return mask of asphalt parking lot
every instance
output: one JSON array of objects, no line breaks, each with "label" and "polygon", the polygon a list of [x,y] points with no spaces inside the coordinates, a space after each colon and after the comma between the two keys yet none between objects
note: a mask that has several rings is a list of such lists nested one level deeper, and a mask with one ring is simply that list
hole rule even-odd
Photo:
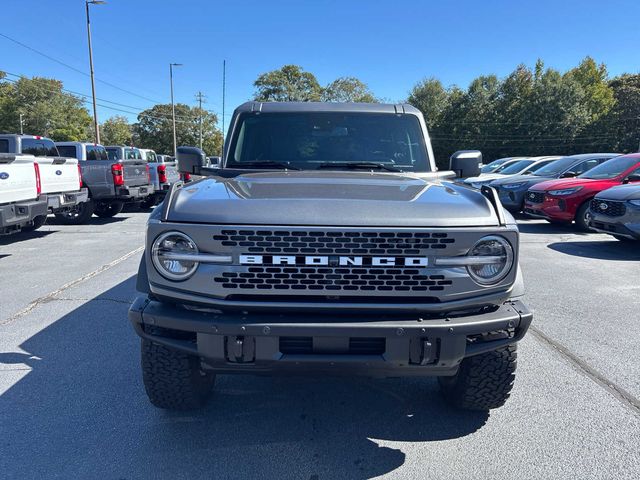
[{"label": "asphalt parking lot", "polygon": [[125,315],[135,294],[134,281],[143,243],[146,214],[135,212],[73,228],[52,223],[31,234],[0,239],[0,478],[94,478],[117,479],[166,478],[297,478],[301,479],[368,478],[385,475],[391,478],[640,478],[640,247],[597,234],[584,234],[536,220],[522,220],[521,260],[528,289],[527,303],[535,310],[534,328],[521,344],[516,387],[506,406],[487,415],[454,411],[440,399],[434,379],[370,379],[218,377],[214,398],[203,411],[173,414],[154,409],[145,398],[139,371],[139,343]]}]

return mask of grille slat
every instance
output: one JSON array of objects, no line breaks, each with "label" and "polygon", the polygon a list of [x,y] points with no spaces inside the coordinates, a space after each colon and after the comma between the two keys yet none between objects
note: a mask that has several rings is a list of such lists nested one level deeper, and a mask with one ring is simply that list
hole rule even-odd
[{"label": "grille slat", "polygon": [[544,199],[544,192],[528,191],[526,195],[527,202],[528,201],[532,203],[543,203]]},{"label": "grille slat", "polygon": [[624,202],[597,199],[593,199],[590,206],[591,210],[601,215],[612,217],[617,217],[625,215],[626,211],[626,207]]}]

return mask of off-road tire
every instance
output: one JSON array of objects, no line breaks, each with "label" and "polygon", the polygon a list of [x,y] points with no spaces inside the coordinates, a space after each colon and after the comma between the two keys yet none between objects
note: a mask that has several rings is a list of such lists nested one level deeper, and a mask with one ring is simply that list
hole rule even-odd
[{"label": "off-road tire", "polygon": [[174,350],[142,338],[141,349],[141,361],[144,386],[148,397],[152,404],[158,408],[173,410],[188,410],[202,407],[211,394],[215,378],[213,373],[203,371],[198,357]]},{"label": "off-road tire", "polygon": [[94,212],[95,206],[94,200],[90,199],[88,201],[80,203],[70,212],[58,213],[55,214],[56,219],[62,224],[67,225],[75,225],[86,224],[91,218]]},{"label": "off-road tire", "polygon": [[590,204],[590,200],[583,203],[578,209],[576,213],[575,219],[575,223],[578,228],[582,231],[587,232],[591,231],[588,221],[587,215],[589,210]]},{"label": "off-road tire", "polygon": [[21,231],[26,232],[31,232],[36,230],[43,226],[46,222],[47,218],[47,215],[42,215],[34,217],[34,218],[31,224],[32,225],[25,226],[21,228]]},{"label": "off-road tire", "polygon": [[515,378],[517,351],[517,345],[512,345],[494,351],[466,358],[462,362],[456,375],[451,377],[438,377],[441,390],[444,396],[451,404],[457,408],[468,410],[485,411],[503,406],[509,397]]},{"label": "off-road tire", "polygon": [[113,202],[97,204],[95,208],[94,214],[101,218],[110,218],[122,212],[124,206],[124,202],[118,201]]}]

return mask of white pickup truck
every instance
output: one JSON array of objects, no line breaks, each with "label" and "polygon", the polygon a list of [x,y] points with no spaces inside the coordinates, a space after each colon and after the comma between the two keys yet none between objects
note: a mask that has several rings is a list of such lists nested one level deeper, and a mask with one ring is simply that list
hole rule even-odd
[{"label": "white pickup truck", "polygon": [[[34,230],[43,224],[48,212],[47,203],[47,196],[42,194],[41,187],[39,168],[33,156],[27,155],[18,155],[6,153],[0,153],[0,236],[24,231]],[[0,138],[0,151],[4,151],[4,140]]]},{"label": "white pickup truck", "polygon": [[[39,173],[40,193],[46,195],[48,213],[61,213],[74,208],[79,204],[87,201],[88,197],[87,189],[82,187],[82,178],[80,168],[77,159],[61,157],[53,141],[45,137],[13,134],[0,134],[0,152],[30,157],[37,166]],[[46,215],[37,218],[34,222],[37,228],[46,221]]]},{"label": "white pickup truck", "polygon": [[180,175],[177,168],[177,163],[174,158],[167,155],[157,155],[154,150],[146,149],[139,149],[142,157],[146,161],[149,168],[150,178],[154,188],[154,193],[141,206],[149,208],[161,202],[170,188],[172,184],[180,180]]}]

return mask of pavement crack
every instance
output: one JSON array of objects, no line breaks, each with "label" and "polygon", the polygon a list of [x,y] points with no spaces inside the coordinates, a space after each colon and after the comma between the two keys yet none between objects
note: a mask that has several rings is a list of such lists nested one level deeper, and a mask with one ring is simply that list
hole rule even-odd
[{"label": "pavement crack", "polygon": [[611,394],[621,403],[632,410],[636,414],[640,415],[640,401],[637,397],[606,377],[606,376],[595,369],[563,345],[557,342],[537,328],[531,325],[530,330],[533,336],[544,344],[551,348],[564,358],[575,368]]},{"label": "pavement crack", "polygon": [[0,322],[0,327],[11,323],[19,318],[28,314],[39,306],[48,302],[55,301],[62,292],[90,279],[111,268],[126,260],[132,256],[144,251],[144,246],[141,246],[112,261],[103,265],[97,269],[90,272],[62,286],[56,290],[31,302],[25,307],[3,321]]}]

